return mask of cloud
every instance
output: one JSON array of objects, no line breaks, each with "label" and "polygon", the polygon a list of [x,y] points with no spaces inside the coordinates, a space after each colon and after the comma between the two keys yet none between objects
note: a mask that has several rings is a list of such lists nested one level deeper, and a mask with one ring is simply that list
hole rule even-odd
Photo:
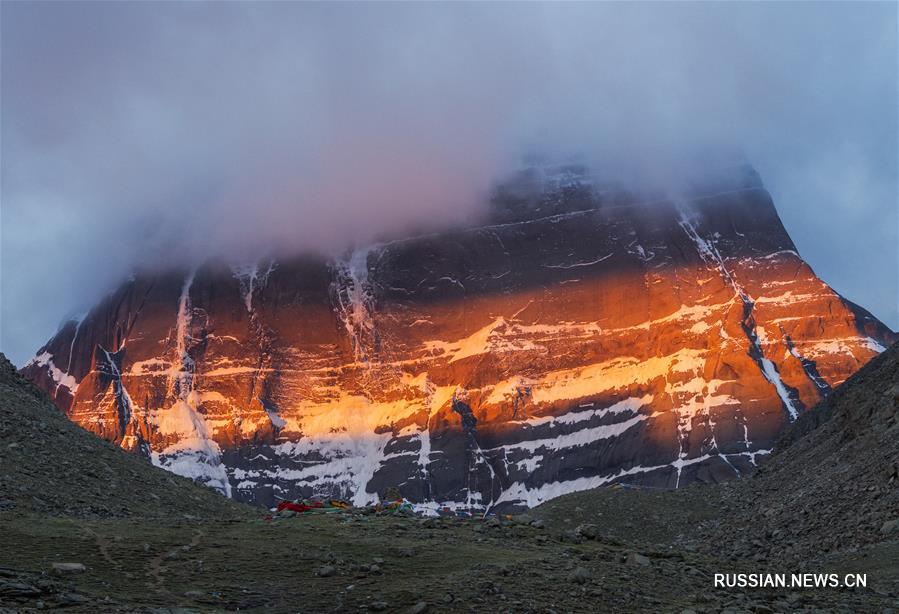
[{"label": "cloud", "polygon": [[491,184],[530,151],[583,158],[605,174],[663,181],[681,172],[682,161],[707,150],[738,149],[758,166],[799,249],[825,279],[897,328],[896,4],[672,3],[511,4],[261,3],[2,3],[2,349],[20,363],[52,333],[62,316],[90,305],[136,265],[170,265],[218,254],[247,255],[270,249],[333,250],[380,235],[460,222],[478,214]]}]

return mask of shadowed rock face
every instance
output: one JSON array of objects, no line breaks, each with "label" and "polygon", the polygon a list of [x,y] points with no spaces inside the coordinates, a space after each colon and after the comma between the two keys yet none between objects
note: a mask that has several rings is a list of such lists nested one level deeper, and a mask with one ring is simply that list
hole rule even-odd
[{"label": "shadowed rock face", "polygon": [[76,423],[175,472],[201,480],[238,499],[268,505],[280,498],[323,493],[344,496],[361,505],[394,484],[410,500],[454,507],[530,506],[564,493],[618,481],[665,487],[730,478],[751,470],[786,425],[897,338],[880,322],[830,289],[798,255],[755,171],[741,168],[678,197],[634,195],[593,185],[574,168],[551,175],[527,173],[496,192],[491,218],[478,227],[368,246],[333,262],[310,256],[233,268],[213,262],[195,271],[137,275],[79,321],[67,323],[23,370]]}]

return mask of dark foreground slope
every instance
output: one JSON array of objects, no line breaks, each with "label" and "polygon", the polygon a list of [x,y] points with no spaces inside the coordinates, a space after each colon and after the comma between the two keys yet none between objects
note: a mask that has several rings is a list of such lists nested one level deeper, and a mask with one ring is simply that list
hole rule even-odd
[{"label": "dark foreground slope", "polygon": [[[719,521],[712,532],[716,539],[731,544],[730,551],[738,555],[753,550],[789,563],[854,550],[888,539],[899,540],[899,344],[895,344],[852,377],[812,411],[803,416],[786,433],[773,457],[764,465],[755,478],[735,486],[736,499],[746,501],[728,522]],[[753,540],[764,542],[761,548],[751,548]],[[747,527],[738,532],[735,527]]]},{"label": "dark foreground slope", "polygon": [[[899,607],[899,542],[888,521],[896,517],[897,479],[889,461],[896,458],[896,346],[863,370],[793,430],[756,478],[713,486],[696,485],[677,491],[609,487],[562,497],[514,519],[419,519],[346,513],[298,517],[268,523],[257,514],[241,518],[239,510],[191,484],[159,472],[65,423],[21,382],[3,379],[3,497],[17,504],[0,509],[0,612],[16,612],[38,607],[66,606],[71,611],[203,612],[207,611],[322,612],[344,611],[479,612],[710,612],[893,611]],[[732,589],[714,587],[713,574],[738,572],[868,573],[867,589]],[[82,573],[58,575],[51,570],[59,561],[84,564]],[[78,465],[68,470],[62,460]]]},{"label": "dark foreground slope", "polygon": [[66,419],[41,391],[17,374],[13,365],[0,353],[0,508],[6,513],[37,513],[52,516],[87,517],[133,516],[150,517],[191,515],[206,518],[230,517],[242,513],[244,508],[227,500],[219,494],[192,481],[159,469],[88,432]]}]

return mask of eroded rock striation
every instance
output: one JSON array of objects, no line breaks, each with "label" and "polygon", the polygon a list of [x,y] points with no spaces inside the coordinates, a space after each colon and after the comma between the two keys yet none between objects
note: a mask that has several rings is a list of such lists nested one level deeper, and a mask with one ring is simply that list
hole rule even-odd
[{"label": "eroded rock striation", "polygon": [[581,169],[530,170],[496,190],[489,219],[474,227],[366,246],[335,260],[309,256],[234,267],[212,262],[196,270],[136,275],[81,319],[67,323],[23,370],[75,423],[174,472],[200,480],[237,499],[266,505],[283,498],[325,493],[344,496],[361,505],[391,485],[411,500],[438,506],[478,509],[534,505],[560,494],[619,481],[674,488],[695,480],[720,481],[751,471],[786,426],[898,337],[889,329],[826,285],[799,256],[756,172],[742,166],[675,195],[636,194],[591,181]]}]

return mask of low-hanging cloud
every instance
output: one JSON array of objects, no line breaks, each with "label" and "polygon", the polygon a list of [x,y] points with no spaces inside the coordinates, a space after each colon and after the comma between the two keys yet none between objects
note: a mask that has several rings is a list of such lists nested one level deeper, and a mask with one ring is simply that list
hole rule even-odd
[{"label": "low-hanging cloud", "polygon": [[2,12],[2,349],[20,364],[51,334],[63,316],[88,306],[136,265],[175,266],[218,255],[246,257],[278,249],[332,251],[379,236],[461,222],[479,214],[493,182],[517,165],[525,151],[579,157],[607,174],[654,178],[677,174],[680,162],[702,151],[738,150],[759,168],[800,251],[829,283],[897,328],[897,4],[651,3],[623,4],[6,3]]}]

